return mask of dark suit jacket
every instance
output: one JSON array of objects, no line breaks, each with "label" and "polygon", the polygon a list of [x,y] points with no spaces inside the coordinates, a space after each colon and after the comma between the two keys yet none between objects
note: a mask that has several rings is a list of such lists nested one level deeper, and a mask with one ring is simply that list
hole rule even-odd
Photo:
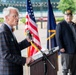
[{"label": "dark suit jacket", "polygon": [[73,33],[72,29],[70,27],[66,21],[65,20],[61,22],[57,25],[56,30],[56,37],[57,43],[60,49],[63,48],[65,49],[65,53],[76,53],[76,45]]},{"label": "dark suit jacket", "polygon": [[25,63],[26,62],[26,58],[25,57],[21,57],[21,50],[31,45],[31,44],[26,41],[28,40],[23,40],[22,42],[18,43],[17,41],[12,34],[12,33],[8,27],[7,25],[3,24],[2,24],[0,28],[0,75],[23,75],[23,68],[22,67]]}]

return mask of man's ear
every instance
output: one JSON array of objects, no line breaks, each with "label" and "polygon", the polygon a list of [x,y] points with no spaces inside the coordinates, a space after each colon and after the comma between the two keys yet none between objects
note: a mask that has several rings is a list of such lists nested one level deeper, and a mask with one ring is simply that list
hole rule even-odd
[{"label": "man's ear", "polygon": [[8,17],[9,16],[5,16],[6,20]]},{"label": "man's ear", "polygon": [[5,16],[5,19],[8,20],[9,20],[8,16]]}]

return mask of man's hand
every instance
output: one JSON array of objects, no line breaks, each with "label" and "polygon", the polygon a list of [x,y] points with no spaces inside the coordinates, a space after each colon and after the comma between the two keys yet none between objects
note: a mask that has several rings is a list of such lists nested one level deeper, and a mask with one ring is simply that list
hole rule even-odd
[{"label": "man's hand", "polygon": [[26,38],[28,42],[32,42],[32,40],[28,38]]},{"label": "man's hand", "polygon": [[27,65],[34,61],[35,60],[31,58],[33,57],[26,57],[26,63]]},{"label": "man's hand", "polygon": [[59,50],[61,51],[59,52],[65,52],[65,49],[63,48]]},{"label": "man's hand", "polygon": [[28,29],[26,32],[26,38],[28,42],[34,41],[33,40],[33,36]]}]

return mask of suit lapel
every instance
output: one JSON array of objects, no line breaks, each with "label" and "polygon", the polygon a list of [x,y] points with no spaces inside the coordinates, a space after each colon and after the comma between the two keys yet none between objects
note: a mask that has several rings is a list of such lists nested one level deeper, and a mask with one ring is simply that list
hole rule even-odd
[{"label": "suit lapel", "polygon": [[[16,39],[17,38],[14,38],[13,34],[7,25],[3,24],[2,27],[3,30],[9,35],[10,39],[9,38],[7,39],[11,41],[10,45],[12,43],[14,43],[14,48],[15,46],[16,50],[20,51],[20,48],[18,43]],[[19,51],[19,53],[20,53],[20,52]]]},{"label": "suit lapel", "polygon": [[6,24],[1,25],[3,26],[4,31],[8,32],[11,36],[12,33],[11,30],[9,28]]},{"label": "suit lapel", "polygon": [[11,41],[13,41],[17,47],[18,43],[15,37],[9,28],[6,24],[4,24],[2,25],[4,30],[11,36]]}]

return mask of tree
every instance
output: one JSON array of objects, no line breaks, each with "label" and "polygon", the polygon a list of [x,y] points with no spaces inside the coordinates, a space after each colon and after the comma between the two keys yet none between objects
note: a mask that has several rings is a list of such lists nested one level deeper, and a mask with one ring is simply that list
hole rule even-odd
[{"label": "tree", "polygon": [[74,13],[76,10],[76,0],[60,0],[58,7],[58,9],[62,11],[63,13],[67,10],[69,9],[70,10]]}]

